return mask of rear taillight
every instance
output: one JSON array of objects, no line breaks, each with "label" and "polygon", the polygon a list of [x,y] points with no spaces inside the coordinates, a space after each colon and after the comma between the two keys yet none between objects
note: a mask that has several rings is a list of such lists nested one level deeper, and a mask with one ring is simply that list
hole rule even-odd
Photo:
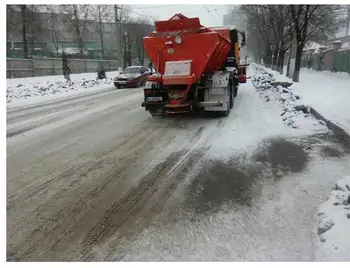
[{"label": "rear taillight", "polygon": [[247,79],[245,74],[240,74],[239,77],[239,82],[242,83],[246,83]]}]

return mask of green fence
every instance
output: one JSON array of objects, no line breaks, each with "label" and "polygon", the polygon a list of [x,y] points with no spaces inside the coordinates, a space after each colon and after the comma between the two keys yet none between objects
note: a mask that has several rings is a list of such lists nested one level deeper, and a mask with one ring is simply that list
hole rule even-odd
[{"label": "green fence", "polygon": [[334,62],[334,71],[341,72],[346,72],[350,73],[350,50],[343,50],[335,53]]},{"label": "green fence", "polygon": [[331,50],[324,52],[312,54],[304,54],[302,60],[302,67],[308,67],[311,62],[311,68],[318,71],[322,70],[326,70],[334,72],[346,72],[350,74],[350,48],[348,49],[342,49],[337,51]]}]

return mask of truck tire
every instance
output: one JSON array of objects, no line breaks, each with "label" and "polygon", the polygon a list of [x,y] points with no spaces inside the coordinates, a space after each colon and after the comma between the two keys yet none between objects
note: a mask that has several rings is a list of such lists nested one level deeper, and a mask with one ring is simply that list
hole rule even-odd
[{"label": "truck tire", "polygon": [[115,87],[118,89],[120,89],[121,88],[120,84],[114,83]]},{"label": "truck tire", "polygon": [[234,97],[236,97],[238,93],[238,86],[239,84],[237,80],[235,78],[233,81],[233,93]]},{"label": "truck tire", "polygon": [[230,90],[231,88],[230,93],[230,108],[231,110],[234,106],[234,100],[236,95],[235,92],[236,87],[235,86],[232,80],[231,80],[232,82],[231,83]]},{"label": "truck tire", "polygon": [[233,106],[233,94],[230,83],[229,86],[229,91],[228,89],[229,95],[229,103],[228,103],[226,111],[221,112],[224,117],[230,116],[229,115],[231,110]]}]

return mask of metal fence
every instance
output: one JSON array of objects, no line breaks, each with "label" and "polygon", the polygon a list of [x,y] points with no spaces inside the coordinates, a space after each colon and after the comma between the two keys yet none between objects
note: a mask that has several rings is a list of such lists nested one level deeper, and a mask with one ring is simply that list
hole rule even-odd
[{"label": "metal fence", "polygon": [[339,50],[329,49],[323,52],[310,54],[306,52],[303,56],[302,63],[302,67],[309,67],[315,70],[320,70],[318,71],[326,70],[334,72],[346,72],[350,74],[350,49],[341,49]]},{"label": "metal fence", "polygon": [[[39,76],[62,75],[62,58],[35,58],[35,57],[31,59],[23,59],[7,58],[7,78],[17,78]],[[98,67],[102,66],[108,71],[113,71],[117,70],[120,66],[118,60],[101,60],[79,59],[68,59],[68,63],[70,67],[72,73],[76,73],[97,72]]]}]

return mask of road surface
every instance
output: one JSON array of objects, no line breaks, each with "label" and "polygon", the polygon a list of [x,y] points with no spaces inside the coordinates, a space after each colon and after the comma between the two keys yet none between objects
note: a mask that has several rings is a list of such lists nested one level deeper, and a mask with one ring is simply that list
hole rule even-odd
[{"label": "road surface", "polygon": [[142,89],[105,90],[89,95],[80,95],[69,99],[7,110],[7,261],[69,261],[170,260],[174,261],[197,260],[249,261],[270,260],[314,260],[315,210],[327,195],[333,182],[350,171],[348,154],[329,132],[319,133],[293,130],[283,125],[277,110],[266,105],[249,83],[241,87],[230,116],[226,118],[183,117],[153,118],[140,107],[143,97]]}]

